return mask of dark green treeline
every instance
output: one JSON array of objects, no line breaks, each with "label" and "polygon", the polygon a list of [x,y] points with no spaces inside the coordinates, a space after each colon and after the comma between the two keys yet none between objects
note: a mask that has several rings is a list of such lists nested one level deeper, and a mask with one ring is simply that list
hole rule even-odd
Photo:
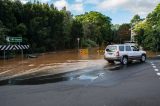
[{"label": "dark green treeline", "polygon": [[4,0],[0,0],[0,44],[7,44],[6,40],[4,39],[8,36],[13,37],[23,36],[23,40],[22,44],[28,44],[30,45],[33,52],[43,52],[59,50],[75,48],[77,48],[77,38],[80,38],[80,47],[86,47],[101,46],[109,43],[113,41],[111,26],[111,19],[108,17],[98,12],[91,12],[87,13],[77,16],[73,16],[71,12],[67,11],[65,7],[61,10],[60,11],[55,8],[53,4],[49,5],[47,4],[43,4],[38,2],[34,3],[30,3],[23,4],[19,1]]}]

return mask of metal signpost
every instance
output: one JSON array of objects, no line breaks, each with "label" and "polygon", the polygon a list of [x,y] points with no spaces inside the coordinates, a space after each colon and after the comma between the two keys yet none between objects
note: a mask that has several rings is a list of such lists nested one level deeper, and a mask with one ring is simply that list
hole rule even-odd
[{"label": "metal signpost", "polygon": [[[4,51],[4,59],[5,61],[6,55],[5,51],[8,50],[21,50],[22,58],[23,60],[23,49],[24,49],[26,48],[22,46],[24,45],[20,45],[20,44],[22,42],[22,37],[11,37],[7,36],[6,39],[7,43],[8,41],[9,45],[3,45],[3,48],[0,49]],[[10,45],[10,44],[11,43],[19,43],[19,44],[19,45]]]},{"label": "metal signpost", "polygon": [[78,44],[78,52],[79,50],[79,44],[80,38],[77,38]]}]

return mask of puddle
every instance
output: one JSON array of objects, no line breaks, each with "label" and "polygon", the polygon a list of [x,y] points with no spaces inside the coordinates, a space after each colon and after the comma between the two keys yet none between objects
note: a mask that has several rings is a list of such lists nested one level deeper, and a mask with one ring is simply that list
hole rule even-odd
[{"label": "puddle", "polygon": [[91,80],[92,81],[98,78],[98,76],[93,76],[83,75],[77,78],[80,80]]},{"label": "puddle", "polygon": [[[35,85],[49,83],[55,83],[65,81],[89,81],[91,82],[99,78],[103,77],[105,73],[102,71],[100,72],[99,70],[89,71],[90,70],[86,71],[82,70],[80,72],[80,70],[78,71],[68,72],[60,74],[52,75],[50,75],[38,76],[38,74],[26,75],[25,75],[18,77],[12,78],[7,81],[8,80],[1,82],[0,81],[0,85],[8,85],[6,84],[13,85]],[[43,73],[41,74],[43,75]]]},{"label": "puddle", "polygon": [[11,85],[35,85],[49,83],[54,83],[63,81],[67,81],[71,79],[70,78],[65,76],[65,74],[59,74],[55,75],[51,75],[41,76],[34,75],[36,76],[28,76],[30,75],[26,76],[17,77],[10,79],[9,78],[8,84]]}]

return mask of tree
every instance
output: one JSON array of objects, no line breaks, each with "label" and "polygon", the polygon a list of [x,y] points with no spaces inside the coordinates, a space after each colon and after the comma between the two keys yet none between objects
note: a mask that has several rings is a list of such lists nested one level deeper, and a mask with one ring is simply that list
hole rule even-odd
[{"label": "tree", "polygon": [[108,17],[98,12],[96,12],[92,11],[88,13],[87,12],[84,14],[77,16],[76,15],[76,20],[80,21],[82,23],[83,27],[83,38],[81,39],[89,39],[96,42],[97,44],[101,46],[101,45],[105,43],[106,44],[112,41],[111,32],[111,19]]},{"label": "tree", "polygon": [[82,38],[83,36],[83,26],[81,22],[77,20],[73,20],[71,28],[71,43],[70,41],[71,45],[71,48],[77,47],[78,46],[77,42],[77,38]]},{"label": "tree", "polygon": [[137,14],[134,16],[133,17],[131,20],[131,24],[135,24],[142,20],[138,14]]},{"label": "tree", "polygon": [[71,12],[66,10],[66,7],[64,7],[61,11],[63,15],[63,29],[62,40],[63,38],[62,45],[63,47],[61,48],[70,48],[71,44],[70,46],[71,36],[71,28],[73,19],[71,13]]},{"label": "tree", "polygon": [[131,32],[130,29],[130,27],[131,29],[130,24],[123,24],[119,27],[118,32],[118,37],[120,41],[118,42],[122,43],[126,41],[129,41],[130,39]]},{"label": "tree", "polygon": [[110,18],[98,12],[91,12],[87,13],[77,16],[73,17],[71,12],[67,11],[65,6],[62,10],[59,11],[52,3],[51,5],[38,2],[29,2],[25,4],[21,3],[20,0],[0,0],[0,43],[5,43],[5,36],[12,36],[10,37],[18,36],[22,36],[23,40],[22,44],[29,44],[32,51],[33,52],[42,52],[58,50],[68,49],[77,47],[77,38],[79,37],[82,44],[83,45],[84,44],[91,47],[91,46],[102,45],[105,43],[112,42],[111,20]]},{"label": "tree", "polygon": [[4,44],[6,42],[5,37],[6,37],[8,32],[9,32],[9,29],[6,28],[0,20],[0,44]]},{"label": "tree", "polygon": [[153,51],[160,49],[160,47],[158,46],[160,43],[160,13],[159,15],[160,11],[160,4],[158,4],[156,8],[152,11],[154,12],[149,13],[146,19],[142,21],[137,22],[134,27],[134,31],[136,32],[136,39],[137,43],[141,45],[146,49],[151,50],[155,50]]}]

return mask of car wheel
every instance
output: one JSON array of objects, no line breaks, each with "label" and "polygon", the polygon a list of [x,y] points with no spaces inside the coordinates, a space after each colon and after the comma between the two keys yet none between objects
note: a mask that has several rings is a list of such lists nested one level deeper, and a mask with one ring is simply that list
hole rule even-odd
[{"label": "car wheel", "polygon": [[113,64],[114,64],[114,61],[112,60],[108,60],[108,63]]},{"label": "car wheel", "polygon": [[123,65],[127,65],[128,63],[128,58],[127,57],[123,57],[121,61],[121,62]]},{"label": "car wheel", "polygon": [[140,60],[141,62],[145,62],[146,60],[146,55],[142,55]]}]

